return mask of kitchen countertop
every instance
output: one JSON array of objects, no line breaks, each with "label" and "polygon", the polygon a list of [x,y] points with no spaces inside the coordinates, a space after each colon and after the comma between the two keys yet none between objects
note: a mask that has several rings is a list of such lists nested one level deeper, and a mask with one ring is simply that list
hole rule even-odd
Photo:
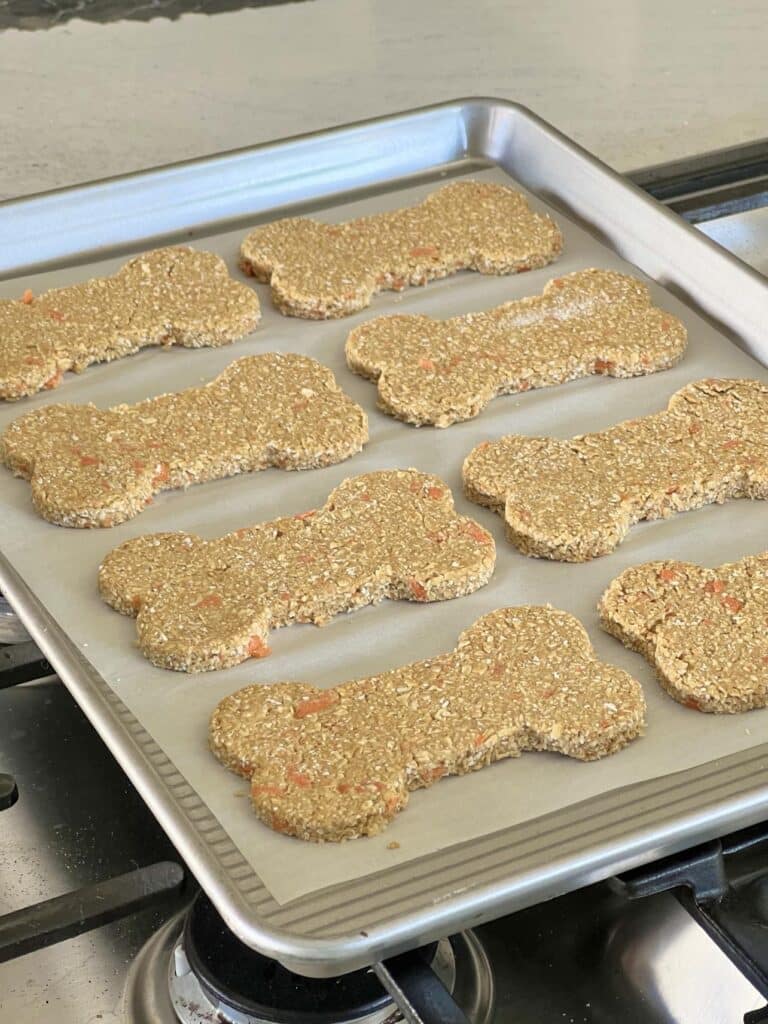
[{"label": "kitchen countertop", "polygon": [[[527,0],[461,0],[308,0],[222,13],[100,24],[75,18],[52,28],[0,32],[0,125],[3,141],[0,199],[205,154],[464,95],[494,95],[523,102],[621,171],[768,136],[768,21],[763,0],[701,3],[697,0]],[[147,6],[147,0],[125,0],[128,6]]]}]

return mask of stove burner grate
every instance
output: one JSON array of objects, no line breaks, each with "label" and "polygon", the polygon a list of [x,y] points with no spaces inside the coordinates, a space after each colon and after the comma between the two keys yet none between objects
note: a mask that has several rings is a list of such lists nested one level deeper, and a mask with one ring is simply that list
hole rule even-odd
[{"label": "stove burner grate", "polygon": [[[275,961],[260,954],[242,943],[227,927],[207,897],[200,893],[187,915],[180,944],[176,947],[171,982],[172,995],[190,984],[178,980],[186,977],[187,966],[220,1019],[243,1024],[350,1024],[354,1022],[383,1021],[394,1013],[393,1002],[371,969],[365,969],[335,978],[315,979],[295,974]],[[434,959],[437,942],[418,951],[429,965]]]},{"label": "stove burner grate", "polygon": [[[404,1018],[370,968],[337,979],[317,980],[297,976],[242,945],[228,930],[204,896],[200,895],[193,915],[190,910],[179,912],[151,936],[132,963],[124,993],[123,1017],[133,1024],[280,1024],[284,1021],[303,1024],[331,1021],[335,1024],[395,1024]],[[431,986],[451,993],[455,1014],[449,1018],[476,1024],[491,1024],[494,1017],[495,995],[491,966],[484,948],[474,932],[463,932],[418,951],[425,960],[405,956],[412,973],[421,974],[422,997],[435,993]],[[217,965],[223,956],[240,962],[226,977],[226,994],[219,978],[216,995],[211,984],[194,971],[195,951],[188,958],[187,935],[192,934],[192,949],[211,938],[220,945],[212,954],[210,946],[203,946],[203,958]],[[379,966],[391,967],[391,978],[404,979],[407,973],[396,965],[396,959]],[[229,991],[229,982],[245,979],[246,992]],[[445,1023],[445,1018],[428,1012],[416,1020]],[[302,992],[303,1003],[287,1003],[287,995]],[[269,979],[268,997],[253,978]],[[311,997],[323,992],[331,994],[315,1002]],[[246,977],[252,964],[256,965],[254,978]],[[264,1005],[272,999],[279,1006]],[[430,999],[423,1000],[423,1011]],[[432,1001],[432,1009],[441,1004]]]}]

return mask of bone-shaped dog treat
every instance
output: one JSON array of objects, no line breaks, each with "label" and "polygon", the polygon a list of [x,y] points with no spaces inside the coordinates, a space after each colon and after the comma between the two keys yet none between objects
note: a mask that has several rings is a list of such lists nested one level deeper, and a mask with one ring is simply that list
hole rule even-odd
[{"label": "bone-shaped dog treat", "polygon": [[612,551],[634,523],[740,497],[768,498],[768,386],[760,381],[708,379],[687,385],[672,396],[666,411],[623,422],[607,430],[562,441],[546,437],[509,436],[477,446],[465,460],[463,471],[465,491],[469,499],[493,509],[504,516],[509,539],[525,554],[573,562],[583,561]]},{"label": "bone-shaped dog treat", "polygon": [[100,568],[99,585],[103,599],[123,614],[136,615],[139,646],[148,659],[161,667],[193,672],[223,668],[266,653],[269,630],[295,622],[324,623],[335,615],[388,598],[427,602],[465,596],[485,584],[494,570],[495,548],[492,537],[474,521],[456,514],[451,493],[439,478],[415,471],[386,470],[349,478],[332,492],[323,508],[259,524],[211,541],[183,533],[149,535],[127,541],[109,554]]},{"label": "bone-shaped dog treat", "polygon": [[522,194],[506,186],[461,180],[441,187],[418,205],[333,225],[305,218],[288,218],[257,228],[246,237],[241,246],[241,267],[261,281],[270,282],[274,304],[285,315],[314,319],[340,318],[366,307],[375,293],[384,289],[399,290],[468,268],[487,274],[507,274],[544,266],[556,258],[563,246],[559,230],[550,217],[532,212]]},{"label": "bone-shaped dog treat", "polygon": [[711,569],[680,561],[650,562],[627,569],[610,584],[599,604],[602,627],[631,649],[640,652],[655,669],[661,685],[675,700],[700,711],[716,713],[738,712],[768,706],[768,551]]},{"label": "bone-shaped dog treat", "polygon": [[334,841],[379,833],[406,804],[411,790],[429,786],[443,776],[466,773],[527,750],[554,751],[586,761],[616,752],[641,733],[646,705],[640,685],[624,671],[597,661],[584,628],[573,616],[547,606],[502,608],[483,617],[463,633],[450,653],[325,690],[299,683],[248,686],[220,702],[212,717],[209,733],[211,750],[226,767],[251,779],[251,796],[256,813],[272,828],[303,839]]},{"label": "bone-shaped dog treat", "polygon": [[13,472],[30,480],[34,506],[45,519],[60,525],[74,527],[111,527],[137,515],[158,491],[266,468],[307,469],[333,465],[360,451],[368,436],[366,413],[340,390],[330,370],[308,357],[272,353],[239,359],[207,385],[101,411],[93,405],[52,405],[34,411],[14,421],[0,437],[0,457]]},{"label": "bone-shaped dog treat", "polygon": [[225,263],[218,256],[184,247],[158,249],[132,258],[116,274],[53,290],[36,297],[29,290],[21,300],[0,300],[0,399],[14,399],[58,386],[65,370],[80,372],[94,362],[113,360],[152,345],[221,346],[250,333],[261,319],[258,299],[253,290],[229,278]]},{"label": "bone-shaped dog treat", "polygon": [[641,281],[615,272],[594,269],[576,272],[548,282],[541,295],[510,302],[488,311],[439,320],[424,316],[386,316],[369,321],[351,331],[346,344],[347,363],[354,372],[378,382],[379,404],[386,412],[409,423],[442,427],[476,416],[493,397],[561,383],[591,374],[630,377],[663,370],[675,364],[684,352],[687,334],[681,321],[651,304],[649,291]]}]

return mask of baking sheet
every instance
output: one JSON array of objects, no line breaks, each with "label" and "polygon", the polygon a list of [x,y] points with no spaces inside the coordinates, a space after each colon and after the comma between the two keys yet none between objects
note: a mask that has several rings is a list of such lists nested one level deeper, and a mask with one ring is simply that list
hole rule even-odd
[{"label": "baking sheet", "polygon": [[[66,378],[61,389],[0,408],[0,427],[29,409],[57,401],[131,402],[208,380],[239,356],[275,350],[308,353],[332,368],[341,386],[369,412],[371,439],[363,454],[330,469],[296,474],[272,470],[160,495],[140,517],[113,530],[70,531],[42,522],[31,508],[28,483],[2,475],[2,551],[71,638],[148,731],[210,808],[273,896],[280,903],[539,816],[609,790],[695,766],[768,740],[768,710],[726,717],[706,716],[681,707],[661,692],[646,662],[600,631],[594,606],[606,585],[629,564],[670,556],[713,565],[764,549],[767,508],[763,502],[734,502],[635,527],[616,553],[580,566],[525,558],[504,540],[501,518],[464,500],[459,470],[466,453],[481,440],[516,432],[565,437],[661,409],[674,390],[704,375],[768,377],[767,372],[678,301],[652,283],[655,300],[682,318],[689,330],[689,349],[682,363],[671,371],[629,381],[596,378],[495,400],[476,420],[443,430],[409,428],[375,410],[376,388],[347,371],[342,346],[355,324],[388,312],[454,315],[536,293],[550,277],[593,265],[637,272],[560,213],[554,214],[565,235],[565,253],[554,266],[515,277],[487,278],[469,272],[401,294],[384,293],[365,311],[346,320],[316,323],[284,318],[271,307],[268,287],[255,285],[262,301],[263,323],[248,339],[222,349],[151,351]],[[630,671],[643,683],[648,701],[648,733],[626,750],[601,762],[582,764],[554,754],[529,754],[413,794],[409,806],[381,836],[337,845],[306,844],[271,832],[249,811],[246,784],[220,767],[206,750],[207,717],[219,699],[246,683],[303,680],[323,686],[381,671],[452,648],[459,633],[486,612],[504,605],[547,602],[571,612],[586,625],[599,656]],[[336,619],[323,629],[301,625],[273,633],[271,658],[215,673],[182,675],[154,668],[137,652],[134,621],[118,615],[98,599],[95,570],[105,554],[124,539],[157,530],[180,529],[216,536],[243,525],[317,506],[348,475],[394,466],[413,467],[439,474],[452,488],[458,509],[492,530],[497,542],[497,569],[490,584],[467,599],[431,605],[388,603]],[[13,296],[115,270],[121,259],[3,283],[0,294]],[[415,202],[435,186],[421,186],[325,211],[329,221]],[[221,253],[237,276],[236,257],[242,230],[199,240],[196,245]],[[495,170],[471,176],[509,182],[503,171]]]}]

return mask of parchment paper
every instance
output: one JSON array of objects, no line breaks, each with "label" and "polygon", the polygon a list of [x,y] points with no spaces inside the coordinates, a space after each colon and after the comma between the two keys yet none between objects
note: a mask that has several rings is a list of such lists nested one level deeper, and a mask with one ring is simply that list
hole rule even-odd
[{"label": "parchment paper", "polygon": [[[296,473],[271,470],[162,494],[140,517],[112,530],[70,530],[44,523],[31,508],[29,485],[0,469],[1,548],[64,629],[203,798],[279,903],[541,815],[608,790],[704,763],[768,740],[768,709],[735,716],[704,715],[679,706],[661,691],[645,661],[600,630],[594,606],[605,587],[625,566],[669,556],[715,565],[768,547],[768,504],[740,500],[636,527],[613,554],[582,565],[570,565],[524,557],[504,540],[501,518],[464,500],[459,473],[463,458],[477,442],[514,432],[566,437],[662,409],[674,390],[705,375],[768,378],[768,373],[685,306],[653,284],[655,301],[684,319],[689,331],[689,350],[679,366],[670,371],[624,382],[602,377],[497,399],[477,419],[442,430],[409,427],[376,411],[376,387],[347,371],[342,350],[348,331],[368,318],[394,311],[450,316],[538,292],[550,277],[593,265],[637,272],[559,213],[554,213],[565,235],[565,253],[554,266],[515,277],[490,278],[469,272],[397,295],[384,292],[366,311],[345,320],[320,323],[283,318],[271,306],[268,287],[258,285],[264,321],[250,338],[223,349],[148,351],[67,377],[59,390],[0,407],[0,427],[26,411],[53,402],[125,403],[207,381],[240,356],[275,350],[307,353],[332,368],[343,388],[369,411],[371,439],[363,454],[327,470]],[[206,749],[208,714],[223,696],[252,681],[304,680],[323,686],[384,670],[452,648],[460,631],[487,612],[505,605],[549,602],[574,614],[586,625],[599,656],[628,670],[643,683],[648,702],[648,733],[624,751],[601,762],[584,764],[553,754],[529,754],[413,794],[409,806],[381,836],[335,845],[316,846],[273,833],[250,812],[246,784],[220,767]],[[338,618],[322,629],[298,625],[272,634],[272,657],[215,673],[185,675],[153,668],[135,648],[135,622],[112,611],[97,597],[96,572],[103,555],[125,539],[149,532],[179,528],[212,537],[248,524],[317,506],[347,476],[385,467],[414,467],[439,474],[452,488],[458,509],[493,531],[498,547],[497,569],[489,585],[466,599],[430,605],[388,603]],[[114,270],[120,259],[3,283],[1,293],[10,297]],[[421,186],[326,211],[330,221],[414,202],[434,186]],[[195,242],[224,256],[235,274],[240,230]],[[472,175],[508,182],[501,171]]]}]

